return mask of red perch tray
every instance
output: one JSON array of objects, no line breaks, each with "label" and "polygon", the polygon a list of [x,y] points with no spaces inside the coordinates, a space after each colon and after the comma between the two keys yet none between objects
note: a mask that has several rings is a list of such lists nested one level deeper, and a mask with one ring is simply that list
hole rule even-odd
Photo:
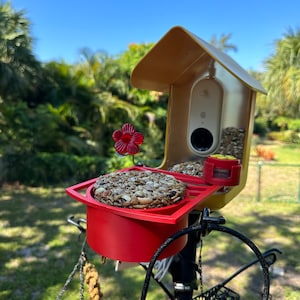
[{"label": "red perch tray", "polygon": [[[87,213],[87,241],[90,247],[96,252],[101,255],[112,259],[131,262],[145,262],[150,261],[158,247],[171,235],[187,226],[188,222],[188,214],[202,201],[217,191],[221,187],[216,185],[207,185],[202,178],[182,174],[153,168],[143,167],[133,167],[119,170],[119,172],[123,172],[132,170],[143,171],[148,170],[172,175],[177,179],[185,183],[187,187],[185,198],[175,204],[159,208],[139,209],[117,207],[104,204],[94,199],[92,194],[93,186],[98,177],[66,188],[66,192],[69,196],[86,205]],[[183,248],[186,243],[187,238],[184,236],[173,242],[170,246],[165,249],[159,258],[169,257],[179,252]]]}]

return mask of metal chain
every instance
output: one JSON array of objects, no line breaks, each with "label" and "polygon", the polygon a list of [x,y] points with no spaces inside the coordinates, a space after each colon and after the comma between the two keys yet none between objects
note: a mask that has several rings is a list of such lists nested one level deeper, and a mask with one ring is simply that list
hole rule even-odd
[{"label": "metal chain", "polygon": [[81,248],[80,256],[72,271],[68,277],[63,287],[57,297],[56,300],[61,300],[69,285],[73,279],[79,267],[80,277],[80,300],[84,300],[84,282],[83,267],[86,260],[85,257],[85,253],[84,249],[86,242],[86,238],[85,238]]},{"label": "metal chain", "polygon": [[199,279],[200,288],[200,292],[203,293],[203,280],[202,263],[202,257],[203,241],[201,237],[199,243],[200,244],[199,251],[198,265]]},{"label": "metal chain", "polygon": [[80,279],[80,300],[84,300],[84,279],[83,268],[86,261],[86,256],[84,251],[81,252],[80,261],[79,275]]}]

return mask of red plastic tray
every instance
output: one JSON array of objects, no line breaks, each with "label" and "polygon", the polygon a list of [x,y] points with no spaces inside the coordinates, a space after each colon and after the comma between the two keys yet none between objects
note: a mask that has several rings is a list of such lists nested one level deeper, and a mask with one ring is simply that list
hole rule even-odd
[{"label": "red plastic tray", "polygon": [[[159,208],[139,209],[117,207],[104,204],[94,199],[92,193],[93,186],[98,178],[91,179],[87,181],[66,188],[67,194],[73,198],[85,204],[85,205],[104,210],[125,217],[146,221],[170,224],[175,224],[185,215],[191,211],[202,201],[217,191],[221,187],[214,185],[207,185],[203,179],[193,176],[191,176],[159,169],[144,167],[135,167],[137,166],[120,170],[119,172],[134,170],[143,171],[149,170],[154,172],[158,172],[172,175],[177,179],[183,181],[187,186],[186,195],[184,199],[175,204]],[[85,195],[83,192],[85,189]]]}]

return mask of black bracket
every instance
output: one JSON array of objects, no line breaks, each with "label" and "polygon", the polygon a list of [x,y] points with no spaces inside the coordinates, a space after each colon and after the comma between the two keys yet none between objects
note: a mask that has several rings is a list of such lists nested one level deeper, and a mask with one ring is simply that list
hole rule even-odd
[{"label": "black bracket", "polygon": [[82,227],[81,224],[81,223],[85,223],[86,225],[86,219],[81,218],[75,219],[75,216],[71,215],[72,216],[69,216],[67,220],[68,222],[69,223],[75,226],[79,229],[81,233],[85,233],[86,232],[86,228]]}]

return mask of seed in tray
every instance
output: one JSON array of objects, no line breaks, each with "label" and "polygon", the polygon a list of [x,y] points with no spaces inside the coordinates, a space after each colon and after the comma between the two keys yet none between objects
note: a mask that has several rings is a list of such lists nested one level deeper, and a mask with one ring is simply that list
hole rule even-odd
[{"label": "seed in tray", "polygon": [[148,170],[144,171],[130,170],[132,171],[116,172],[106,175],[100,176],[95,183],[93,189],[93,195],[96,200],[102,203],[115,206],[130,208],[152,208],[165,206],[173,204],[184,198],[186,189],[186,185],[182,182],[176,179],[174,176],[157,172],[153,172]]},{"label": "seed in tray", "polygon": [[[218,149],[214,152],[224,155],[229,155],[233,156],[238,159],[242,162],[243,157],[245,134],[246,132],[244,128],[227,127],[222,130],[221,140]],[[205,158],[203,158],[196,161],[189,161],[175,164],[169,168],[169,171],[180,173],[188,175],[203,177],[203,166]]]},{"label": "seed in tray", "polygon": [[188,175],[197,176],[201,177],[203,174],[203,163],[204,159],[202,159],[198,161],[190,161],[176,164],[172,166],[169,170],[170,171],[184,174]]}]

